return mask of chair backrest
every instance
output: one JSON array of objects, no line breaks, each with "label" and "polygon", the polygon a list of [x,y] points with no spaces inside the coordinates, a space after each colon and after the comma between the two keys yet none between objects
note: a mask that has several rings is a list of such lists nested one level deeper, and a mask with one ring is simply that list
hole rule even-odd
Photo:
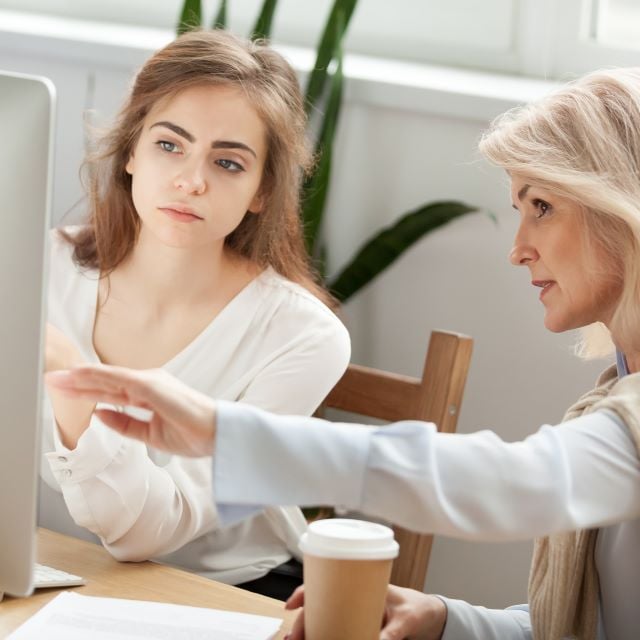
[{"label": "chair backrest", "polygon": [[[455,431],[471,357],[473,341],[470,337],[452,332],[434,330],[431,334],[423,372],[422,379],[387,372],[350,363],[346,372],[326,398],[323,406],[392,422],[413,419],[436,423],[439,431],[451,433]],[[391,577],[391,584],[423,590],[433,538],[433,535],[420,534],[394,526],[395,535],[400,547],[400,553],[394,564]]]}]

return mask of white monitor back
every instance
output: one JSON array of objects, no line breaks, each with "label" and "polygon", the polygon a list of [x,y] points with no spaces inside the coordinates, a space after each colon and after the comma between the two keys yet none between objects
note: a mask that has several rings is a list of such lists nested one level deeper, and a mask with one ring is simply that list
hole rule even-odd
[{"label": "white monitor back", "polygon": [[40,453],[40,416],[46,288],[47,242],[51,203],[54,103],[54,86],[46,79],[0,72],[0,591],[19,596],[27,595],[32,591],[37,503],[37,483]]}]

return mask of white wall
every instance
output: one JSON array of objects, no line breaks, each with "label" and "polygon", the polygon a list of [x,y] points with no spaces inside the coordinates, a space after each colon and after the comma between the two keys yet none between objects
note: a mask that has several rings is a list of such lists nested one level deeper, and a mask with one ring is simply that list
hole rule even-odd
[{"label": "white wall", "polygon": [[[326,230],[330,269],[335,270],[376,230],[417,205],[438,199],[460,199],[496,213],[496,225],[483,212],[465,217],[423,239],[384,275],[344,307],[344,314],[353,338],[353,361],[419,376],[430,329],[443,328],[469,333],[476,341],[459,427],[462,433],[489,426],[507,440],[520,439],[544,422],[556,422],[574,398],[590,386],[602,364],[582,364],[571,355],[572,336],[547,335],[542,325],[542,310],[525,270],[512,268],[506,259],[517,218],[510,206],[506,177],[482,163],[475,153],[476,140],[490,118],[517,101],[544,91],[546,86],[502,78],[495,81],[513,89],[507,97],[440,87],[409,87],[352,79],[341,121]],[[142,58],[140,53],[114,55],[111,63],[104,47],[100,56],[85,55],[55,40],[7,38],[0,30],[0,68],[39,73],[53,78],[59,92],[54,217],[57,222],[81,195],[77,174],[83,148],[82,113],[87,105],[98,109],[100,118],[113,113],[128,83],[131,72]],[[426,589],[490,606],[501,607],[526,598],[526,580],[530,551],[530,543],[474,544],[438,538],[433,551]],[[46,511],[49,525],[65,507],[50,503]],[[443,74],[457,83],[460,72]],[[482,76],[467,76],[469,82]]]}]

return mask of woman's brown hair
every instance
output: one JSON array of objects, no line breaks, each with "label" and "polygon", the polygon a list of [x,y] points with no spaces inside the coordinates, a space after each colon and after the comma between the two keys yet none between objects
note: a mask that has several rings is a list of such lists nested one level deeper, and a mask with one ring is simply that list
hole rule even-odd
[{"label": "woman's brown hair", "polygon": [[159,100],[170,98],[187,88],[204,85],[223,85],[241,88],[264,122],[267,132],[267,152],[260,189],[264,205],[259,215],[247,213],[239,225],[225,240],[226,246],[264,268],[270,266],[283,276],[305,287],[325,302],[331,304],[331,297],[314,275],[305,248],[300,217],[300,182],[311,161],[305,133],[306,119],[303,102],[295,73],[282,56],[262,42],[249,42],[221,30],[188,32],[151,56],[136,76],[133,88],[110,131],[99,140],[97,149],[85,162],[88,198],[88,225],[77,234],[64,236],[74,245],[74,258],[80,266],[99,270],[102,276],[108,275],[131,253],[138,236],[140,222],[131,196],[131,178],[125,168],[140,135],[145,117]]}]

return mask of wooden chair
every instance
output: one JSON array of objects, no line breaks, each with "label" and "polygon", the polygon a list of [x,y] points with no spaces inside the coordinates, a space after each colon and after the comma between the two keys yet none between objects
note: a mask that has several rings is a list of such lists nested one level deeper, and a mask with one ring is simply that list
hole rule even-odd
[{"label": "wooden chair", "polygon": [[[471,357],[473,341],[470,337],[456,333],[434,330],[431,334],[423,372],[422,379],[387,372],[350,363],[346,372],[326,398],[323,406],[391,422],[413,419],[436,423],[439,431],[450,433],[455,432]],[[423,590],[433,538],[433,535],[420,534],[394,526],[395,535],[401,549],[392,569],[391,584]]]}]

